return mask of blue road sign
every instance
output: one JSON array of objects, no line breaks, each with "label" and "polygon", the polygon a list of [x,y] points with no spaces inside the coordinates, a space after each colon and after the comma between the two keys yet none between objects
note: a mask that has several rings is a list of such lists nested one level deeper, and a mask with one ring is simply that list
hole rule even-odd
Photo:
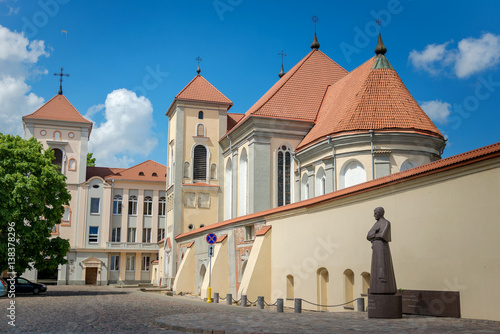
[{"label": "blue road sign", "polygon": [[207,235],[206,240],[208,244],[215,244],[217,240],[217,238],[215,234],[211,233]]}]

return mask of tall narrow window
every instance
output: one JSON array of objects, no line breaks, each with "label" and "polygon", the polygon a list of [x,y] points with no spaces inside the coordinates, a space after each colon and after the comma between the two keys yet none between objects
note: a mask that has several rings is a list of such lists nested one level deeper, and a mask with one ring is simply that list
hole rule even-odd
[{"label": "tall narrow window", "polygon": [[144,215],[147,216],[151,216],[152,214],[152,206],[153,202],[151,197],[150,196],[146,196],[144,199]]},{"label": "tall narrow window", "polygon": [[113,271],[118,271],[119,269],[120,258],[119,255],[113,255],[111,256],[110,265],[110,270]]},{"label": "tall narrow window", "polygon": [[315,189],[315,195],[318,196],[324,195],[326,192],[326,181],[325,172],[323,167],[320,167],[316,172],[315,178],[316,182]]},{"label": "tall narrow window", "polygon": [[96,226],[90,226],[89,229],[88,242],[91,243],[98,243],[98,229],[100,229]]},{"label": "tall narrow window", "polygon": [[165,238],[165,229],[163,228],[159,228],[158,231],[158,236],[157,241],[159,241]]},{"label": "tall narrow window", "polygon": [[277,196],[278,202],[278,206],[286,205],[291,203],[291,150],[287,146],[283,145],[278,151],[277,158],[277,168],[278,192]]},{"label": "tall narrow window", "polygon": [[[344,302],[349,302],[353,300],[354,294],[354,273],[349,269],[348,269],[344,271]],[[351,309],[355,308],[353,302],[348,304],[343,307]]]},{"label": "tall narrow window", "polygon": [[135,242],[136,240],[136,228],[128,228],[127,233],[127,242]]},{"label": "tall narrow window", "polygon": [[203,111],[199,111],[198,115],[198,119],[203,119],[204,118],[204,114]]},{"label": "tall narrow window", "polygon": [[63,152],[59,149],[56,148],[52,150],[54,153],[55,157],[53,161],[51,162],[55,165],[58,166],[59,171],[60,170],[62,169],[63,157]]},{"label": "tall narrow window", "polygon": [[121,238],[121,228],[119,227],[114,227],[116,228],[112,228],[111,238],[111,242],[120,242]]},{"label": "tall narrow window", "polygon": [[248,213],[247,207],[248,209],[248,193],[247,195],[248,187],[248,161],[246,149],[242,149],[239,165],[238,178],[239,179],[238,186],[238,216],[242,216]]},{"label": "tall narrow window", "polygon": [[129,271],[134,271],[135,269],[135,255],[127,255],[126,258],[126,270]]},{"label": "tall narrow window", "polygon": [[291,275],[287,275],[286,279],[287,283],[287,287],[286,298],[289,299],[294,299],[294,277]]},{"label": "tall narrow window", "polygon": [[197,136],[200,137],[204,137],[205,135],[205,129],[203,124],[198,124],[197,127]]},{"label": "tall narrow window", "polygon": [[224,216],[226,220],[231,219],[232,217],[232,160],[228,159],[225,170],[224,194]]},{"label": "tall narrow window", "polygon": [[189,172],[190,170],[190,166],[189,162],[185,161],[187,162],[184,162],[183,169],[183,178],[190,178]]},{"label": "tall narrow window", "polygon": [[206,181],[207,171],[207,151],[205,147],[201,145],[199,145],[194,148],[193,177],[194,180],[202,181]]},{"label": "tall narrow window", "polygon": [[76,170],[76,160],[74,158],[70,158],[72,159],[69,159],[68,168],[69,170],[74,171]]},{"label": "tall narrow window", "polygon": [[210,173],[210,179],[214,180],[217,179],[217,165],[214,163],[211,164]]},{"label": "tall narrow window", "polygon": [[113,215],[121,215],[122,211],[122,196],[120,195],[115,195],[113,201]]},{"label": "tall narrow window", "polygon": [[151,243],[151,235],[152,229],[150,228],[143,228],[143,238],[142,242],[145,243]]},{"label": "tall narrow window", "polygon": [[100,210],[100,198],[91,198],[91,202],[90,211],[91,214],[99,214]]},{"label": "tall narrow window", "polygon": [[142,271],[149,271],[150,269],[150,256],[143,256],[142,259]]},{"label": "tall narrow window", "polygon": [[128,214],[131,215],[137,215],[137,197],[134,195],[133,195],[129,197],[129,207]]},{"label": "tall narrow window", "polygon": [[162,196],[162,197],[159,198],[159,216],[165,216],[166,210],[166,198]]}]

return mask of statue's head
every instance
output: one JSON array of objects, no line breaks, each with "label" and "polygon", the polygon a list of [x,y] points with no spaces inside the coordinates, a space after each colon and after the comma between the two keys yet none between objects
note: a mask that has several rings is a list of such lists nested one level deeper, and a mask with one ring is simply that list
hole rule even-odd
[{"label": "statue's head", "polygon": [[378,207],[374,209],[374,216],[376,220],[380,219],[380,218],[384,217],[385,212],[384,208],[380,207]]}]

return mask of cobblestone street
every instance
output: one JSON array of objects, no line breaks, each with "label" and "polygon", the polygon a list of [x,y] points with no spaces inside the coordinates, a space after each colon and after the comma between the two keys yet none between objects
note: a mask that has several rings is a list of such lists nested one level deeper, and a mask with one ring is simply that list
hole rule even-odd
[{"label": "cobblestone street", "polygon": [[3,314],[0,329],[1,333],[162,333],[166,334],[187,332],[204,333],[427,333],[500,333],[500,322],[468,320],[463,319],[404,316],[403,319],[388,320],[378,319],[368,319],[366,313],[351,312],[345,313],[331,313],[307,312],[296,314],[290,312],[276,313],[275,309],[258,310],[254,307],[227,306],[220,304],[208,304],[185,297],[169,297],[159,293],[142,292],[135,288],[117,288],[106,286],[49,286],[47,293],[36,296],[29,294],[16,296],[16,327],[8,326],[7,310],[10,300],[6,298],[0,298],[0,305]]}]

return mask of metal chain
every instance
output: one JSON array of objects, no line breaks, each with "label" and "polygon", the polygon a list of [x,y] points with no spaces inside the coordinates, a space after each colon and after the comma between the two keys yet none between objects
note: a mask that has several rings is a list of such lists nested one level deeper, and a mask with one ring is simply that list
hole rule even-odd
[{"label": "metal chain", "polygon": [[357,300],[358,299],[355,299],[351,301],[341,304],[335,305],[322,305],[313,303],[308,301],[304,299],[301,300],[307,303],[315,306],[324,307],[336,307],[346,305],[351,303]]}]

